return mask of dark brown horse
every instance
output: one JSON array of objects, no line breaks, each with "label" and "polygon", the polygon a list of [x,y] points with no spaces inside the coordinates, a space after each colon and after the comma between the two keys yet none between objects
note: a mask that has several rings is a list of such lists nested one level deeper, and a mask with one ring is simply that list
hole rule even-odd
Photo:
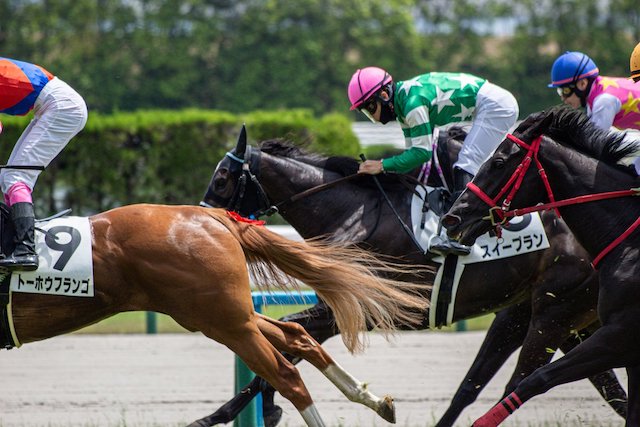
[{"label": "dark brown horse", "polygon": [[557,209],[598,268],[600,283],[598,313],[602,325],[595,333],[558,360],[537,370],[518,385],[515,390],[473,425],[483,427],[497,426],[524,402],[558,385],[584,378],[604,370],[623,367],[627,369],[629,401],[626,426],[640,426],[640,292],[640,234],[636,228],[640,223],[640,202],[637,198],[640,181],[634,169],[619,163],[628,157],[640,154],[640,141],[630,142],[623,140],[624,135],[600,130],[580,111],[557,108],[528,117],[498,148],[492,157],[481,168],[468,188],[443,220],[450,234],[468,243],[515,213],[533,209]]},{"label": "dark brown horse", "polygon": [[391,331],[400,319],[408,324],[416,324],[416,314],[426,309],[427,301],[418,295],[419,287],[406,291],[406,283],[380,277],[397,271],[393,265],[377,260],[366,252],[321,244],[290,241],[260,226],[232,219],[226,211],[189,206],[134,205],[115,209],[90,217],[95,296],[90,298],[17,293],[12,294],[13,330],[19,343],[27,343],[64,334],[121,312],[142,310],[166,313],[190,331],[198,331],[230,348],[254,371],[265,378],[297,408],[308,426],[324,426],[296,368],[282,356],[281,351],[306,359],[319,369],[351,399],[371,407],[388,420],[394,420],[393,408],[389,398],[378,398],[342,370],[299,324],[279,322],[256,314],[253,309],[247,261],[255,283],[263,287],[276,286],[291,290],[295,278],[310,286],[332,309],[346,345],[351,350],[362,350],[361,333],[371,324],[384,331]]},{"label": "dark brown horse", "polygon": [[[451,426],[463,409],[471,403],[512,353],[522,346],[515,371],[505,389],[505,395],[513,390],[518,383],[537,368],[549,362],[553,354],[547,350],[559,348],[566,352],[584,338],[576,332],[586,327],[585,335],[598,326],[595,310],[598,286],[597,276],[586,259],[587,253],[575,240],[563,222],[557,221],[551,212],[541,216],[552,248],[507,259],[467,265],[459,284],[453,317],[453,322],[493,312],[497,313],[479,353],[438,426]],[[354,159],[311,154],[283,141],[267,141],[262,143],[259,150],[247,145],[243,132],[236,148],[220,162],[214,173],[204,201],[208,205],[229,207],[247,216],[267,211],[271,202],[277,206],[281,214],[304,238],[330,235],[337,241],[353,243],[377,253],[401,257],[408,263],[436,269],[438,265],[420,251],[404,231],[369,176],[352,176],[358,165]],[[231,401],[197,425],[206,426],[231,421],[257,392],[262,391],[266,426],[277,425],[279,409],[273,405],[273,389],[257,378]],[[320,343],[338,333],[330,311],[322,301],[317,306],[285,319],[301,323]],[[403,220],[409,224],[411,199],[415,180],[406,185],[401,175],[386,174],[378,178]],[[622,416],[626,410],[626,396],[612,371],[592,377],[597,389]],[[434,283],[434,276],[416,277],[409,269],[404,278],[408,282]],[[461,143],[452,140],[448,151],[455,154]],[[426,311],[421,328],[427,328],[430,311]],[[447,143],[448,135],[443,135],[439,142],[441,148]],[[443,165],[445,180],[450,170]]]}]

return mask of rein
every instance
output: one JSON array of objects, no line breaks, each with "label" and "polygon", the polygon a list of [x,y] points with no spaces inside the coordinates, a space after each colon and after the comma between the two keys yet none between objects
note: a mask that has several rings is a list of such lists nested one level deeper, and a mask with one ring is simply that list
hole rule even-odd
[{"label": "rein", "polygon": [[[356,174],[348,175],[330,182],[324,183],[295,194],[288,198],[273,205],[271,205],[268,197],[257,177],[251,172],[252,159],[255,152],[257,159],[254,163],[259,164],[261,151],[252,151],[250,146],[247,146],[245,155],[241,158],[230,152],[225,155],[236,162],[241,163],[241,175],[238,179],[238,184],[231,198],[227,204],[227,209],[234,211],[238,211],[246,192],[247,181],[249,180],[257,187],[262,204],[268,208],[260,209],[248,215],[250,219],[256,219],[264,215],[270,216],[274,213],[279,212],[282,207],[300,200],[304,198],[328,189],[358,177],[362,175]],[[424,251],[412,232],[402,219],[376,177],[372,176],[378,189],[400,223],[403,229],[408,235],[420,252]],[[201,205],[206,206],[205,202],[201,202]]]},{"label": "rein", "polygon": [[[483,201],[490,206],[489,215],[481,219],[489,220],[494,227],[498,236],[501,237],[501,225],[507,223],[511,218],[529,213],[554,209],[558,218],[561,218],[558,207],[616,198],[640,195],[640,187],[626,190],[621,190],[584,195],[556,201],[552,191],[545,171],[538,158],[539,149],[543,136],[539,136],[532,143],[528,144],[511,134],[507,134],[508,139],[527,150],[527,154],[505,185],[500,191],[496,197],[492,198],[472,182],[466,187]],[[530,207],[510,210],[511,201],[519,189],[532,160],[536,162],[539,174],[545,186],[550,202]],[[640,217],[618,237],[601,251],[592,261],[592,265],[595,269],[601,260],[631,234],[634,230],[640,226]],[[506,192],[510,193],[503,199],[502,206],[498,206],[498,202]]]},{"label": "rein", "polygon": [[[402,219],[380,183],[376,175],[371,175],[372,178],[376,186],[383,197],[387,204],[394,214],[396,218],[399,222],[404,232],[406,233],[418,250],[420,252],[424,255],[424,251],[414,234],[407,225]],[[364,154],[360,154],[361,159],[364,161],[366,160]]]},{"label": "rein", "polygon": [[357,174],[352,174],[327,183],[321,184],[303,191],[292,196],[278,203],[274,206],[278,209],[285,205],[292,203],[309,196],[333,187],[339,184],[350,180],[354,178],[360,176]]},{"label": "rein", "polygon": [[226,152],[226,156],[236,162],[241,163],[241,174],[238,179],[238,183],[234,192],[227,204],[227,209],[234,211],[238,211],[246,193],[246,187],[249,181],[257,188],[260,201],[265,208],[257,210],[249,215],[249,218],[256,219],[262,216],[270,216],[279,212],[282,207],[314,194],[320,192],[357,177],[357,174],[349,175],[333,181],[315,186],[292,196],[278,203],[272,205],[258,178],[251,170],[253,154],[257,157],[255,164],[259,164],[261,151],[257,150],[252,150],[248,145],[243,159],[230,152]]}]

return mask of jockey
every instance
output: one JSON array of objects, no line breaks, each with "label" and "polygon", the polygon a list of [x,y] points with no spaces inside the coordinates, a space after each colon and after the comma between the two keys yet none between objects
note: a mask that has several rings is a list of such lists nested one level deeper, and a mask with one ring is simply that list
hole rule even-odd
[{"label": "jockey", "polygon": [[[471,121],[472,125],[453,170],[454,181],[453,195],[456,199],[477,172],[480,166],[493,152],[517,120],[519,109],[517,102],[511,93],[479,77],[463,73],[433,72],[417,76],[409,80],[394,82],[391,75],[381,68],[367,67],[354,72],[348,87],[348,95],[352,110],[358,109],[372,121],[385,124],[394,119],[400,123],[405,138],[406,150],[399,155],[379,160],[367,160],[359,166],[359,173],[378,174],[384,171],[408,172],[432,158],[433,132],[436,127],[463,121]],[[438,237],[437,241],[431,245],[430,250],[443,254],[451,253],[459,255],[468,255],[471,248],[446,238]]]},{"label": "jockey", "polygon": [[630,77],[636,82],[640,82],[640,43],[638,43],[634,49],[631,55],[630,60]]},{"label": "jockey", "polygon": [[557,89],[559,95],[564,103],[575,108],[586,107],[587,115],[599,127],[608,131],[613,126],[619,129],[640,129],[640,110],[638,106],[640,99],[640,88],[628,78],[607,77],[599,75],[599,70],[594,61],[585,54],[580,52],[567,52],[556,58],[551,71],[551,82],[548,86]]},{"label": "jockey", "polygon": [[[25,115],[33,109],[34,117],[16,143],[9,157],[8,165],[38,166],[45,167],[56,157],[73,137],[84,128],[87,120],[87,107],[82,97],[68,85],[40,66],[7,58],[0,57],[0,113],[12,115]],[[12,254],[0,261],[0,266],[15,270],[35,271],[38,266],[38,257],[35,250],[34,227],[34,212],[31,194],[41,170],[10,169],[5,167],[0,173],[0,188],[4,195],[4,200],[10,208],[12,221],[15,229],[15,249]]]}]

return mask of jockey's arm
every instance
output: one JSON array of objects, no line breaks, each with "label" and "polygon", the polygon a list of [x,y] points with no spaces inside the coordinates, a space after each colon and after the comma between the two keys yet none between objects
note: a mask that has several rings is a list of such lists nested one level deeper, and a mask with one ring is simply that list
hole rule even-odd
[{"label": "jockey's arm", "polygon": [[605,93],[598,96],[594,99],[591,111],[590,118],[593,123],[600,128],[608,131],[613,124],[615,116],[621,109],[622,105],[618,98],[610,94]]},{"label": "jockey's arm", "polygon": [[400,154],[382,160],[383,167],[385,171],[405,173],[409,172],[422,164],[430,160],[432,156],[432,151],[421,147],[411,147]]}]

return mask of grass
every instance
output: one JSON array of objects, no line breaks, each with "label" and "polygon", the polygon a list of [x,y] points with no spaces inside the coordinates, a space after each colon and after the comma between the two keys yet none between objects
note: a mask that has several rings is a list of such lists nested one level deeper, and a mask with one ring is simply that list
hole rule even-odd
[{"label": "grass", "polygon": [[[112,334],[125,333],[123,334],[144,333],[147,331],[147,314],[144,312],[129,312],[119,314],[95,324],[84,328],[74,333],[79,334]],[[157,333],[181,333],[188,332],[168,316],[163,314],[156,314]],[[279,318],[283,316],[303,310],[310,306],[296,305],[271,305],[266,307],[265,314],[273,318]],[[466,321],[466,330],[486,330],[495,316],[491,314],[482,317],[471,319]],[[442,328],[442,331],[456,331],[456,324],[449,327]]]}]

